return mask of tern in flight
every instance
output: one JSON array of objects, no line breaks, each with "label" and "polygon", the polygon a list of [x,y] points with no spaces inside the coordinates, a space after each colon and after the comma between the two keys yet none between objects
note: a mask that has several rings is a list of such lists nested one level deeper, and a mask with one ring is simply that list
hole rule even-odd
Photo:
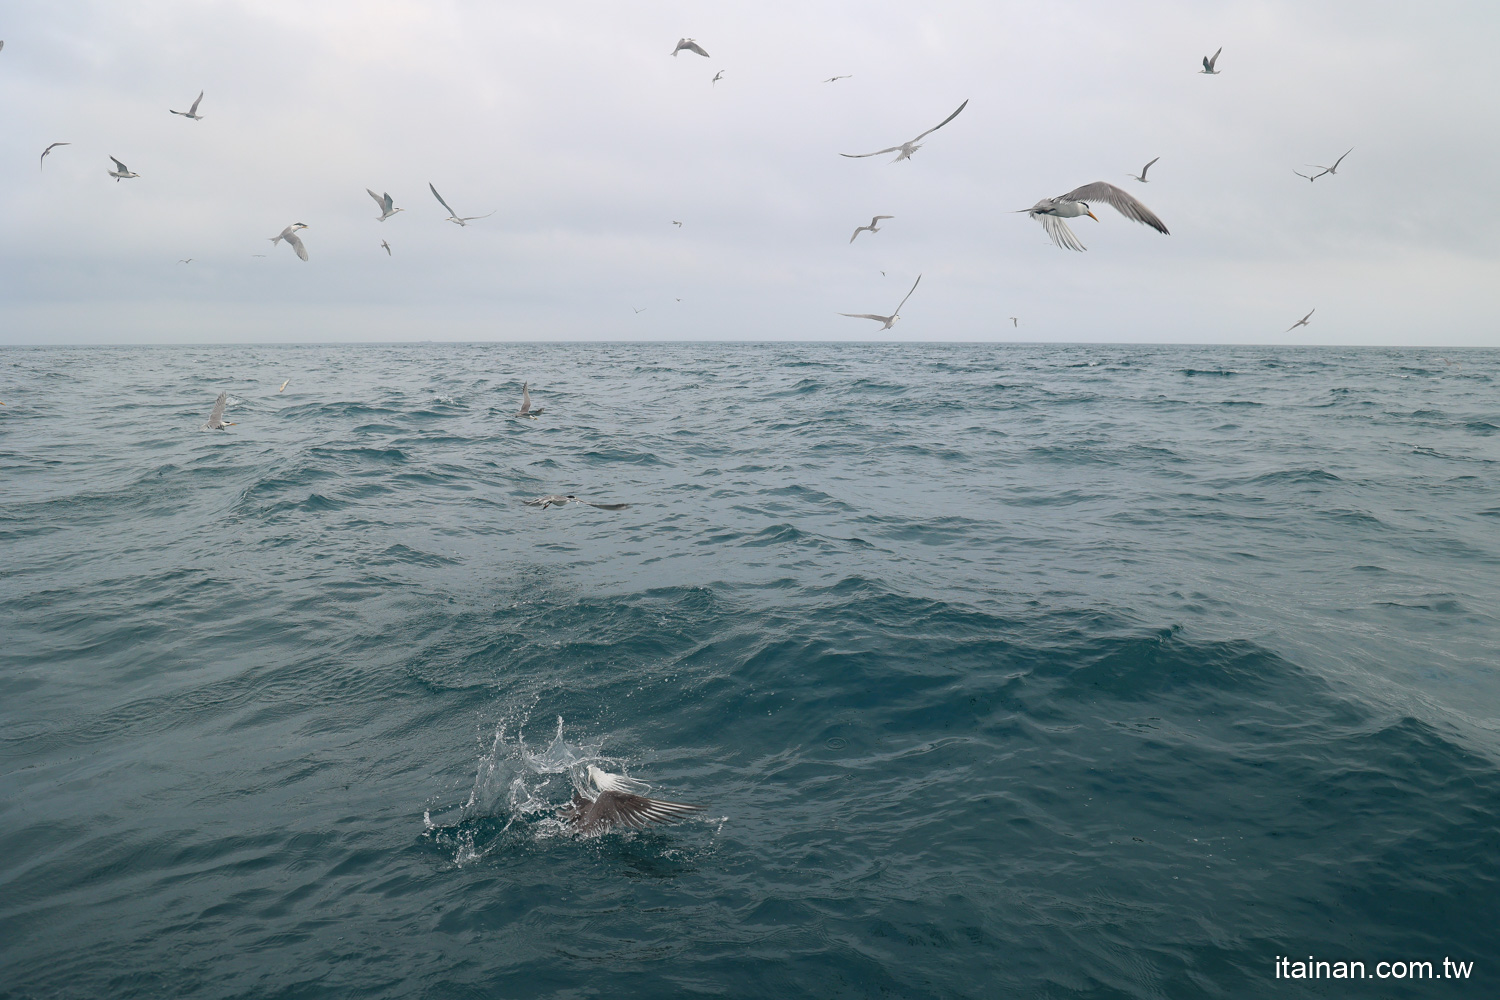
[{"label": "tern in flight", "polygon": [[487,218],[495,213],[496,210],[481,216],[471,217],[458,217],[456,214],[436,190],[430,181],[429,187],[435,197],[440,203],[449,213],[448,221],[452,222],[462,227],[466,226],[467,222]]},{"label": "tern in flight", "polygon": [[835,82],[841,79],[851,78],[853,74],[847,74],[845,75],[839,75],[826,79],[821,82],[828,83]]},{"label": "tern in flight", "polygon": [[1345,157],[1352,151],[1352,147],[1346,153],[1340,156],[1331,167],[1311,164],[1306,165],[1317,167],[1323,172],[1310,178],[1314,180],[1325,175],[1336,175],[1337,168]]},{"label": "tern in flight", "polygon": [[284,392],[285,389],[289,383],[289,379],[286,379],[281,385],[278,390],[278,393]]},{"label": "tern in flight", "polygon": [[1300,320],[1283,332],[1289,332],[1299,327],[1308,325],[1308,322],[1311,316],[1315,312],[1315,308],[1307,314]]},{"label": "tern in flight", "polygon": [[1091,212],[1089,202],[1096,201],[1111,205],[1125,217],[1149,226],[1164,234],[1170,233],[1161,220],[1142,203],[1123,190],[1106,182],[1101,181],[1081,186],[1066,194],[1041,200],[1030,209],[1022,210],[1041,223],[1054,244],[1058,247],[1078,251],[1086,249],[1063,220],[1086,215],[1098,222],[1098,217]]},{"label": "tern in flight", "polygon": [[43,151],[39,160],[39,170],[42,169],[42,165],[50,152],[55,148],[59,146],[72,144],[69,142],[55,142],[51,144]]},{"label": "tern in flight", "polygon": [[878,215],[873,217],[869,225],[857,227],[854,232],[849,242],[852,243],[861,231],[869,231],[873,233],[881,231],[877,225],[879,221],[895,218],[892,216]]},{"label": "tern in flight", "polygon": [[567,495],[549,495],[525,501],[525,505],[536,507],[545,510],[552,506],[562,507],[570,503],[576,503],[591,506],[602,510],[615,511],[628,508],[630,504],[604,504],[580,499],[573,494]]},{"label": "tern in flight", "polygon": [[1204,57],[1203,62],[1203,68],[1199,73],[1211,75],[1217,75],[1220,73],[1215,68],[1216,61],[1222,51],[1222,45],[1211,57]]},{"label": "tern in flight", "polygon": [[189,264],[193,261],[192,257],[187,259],[179,259],[178,263],[185,264]]},{"label": "tern in flight", "polygon": [[518,418],[527,418],[536,419],[538,415],[544,412],[544,408],[539,407],[533,410],[531,406],[531,401],[529,393],[529,383],[523,381],[523,388],[520,409],[511,416]]},{"label": "tern in flight", "polygon": [[681,50],[687,50],[698,54],[704,57],[709,57],[709,55],[693,38],[681,38],[671,54],[675,57]]},{"label": "tern in flight", "polygon": [[647,798],[643,795],[651,788],[646,783],[620,775],[607,772],[593,765],[587,767],[588,787],[575,791],[572,802],[558,809],[558,817],[568,824],[573,832],[582,835],[603,834],[615,827],[641,829],[649,825],[673,823],[692,813],[703,811],[703,806]]},{"label": "tern in flight", "polygon": [[676,227],[681,228],[683,224],[681,221],[676,220],[672,220],[672,224]]},{"label": "tern in flight", "polygon": [[392,196],[386,193],[382,196],[367,188],[367,192],[381,209],[382,213],[376,220],[382,222],[404,209],[394,207]]},{"label": "tern in flight", "polygon": [[891,163],[910,158],[914,152],[921,148],[920,141],[927,136],[941,128],[959,115],[964,109],[968,102],[967,98],[954,112],[936,126],[920,134],[912,140],[899,145],[880,150],[867,154],[838,154],[850,158],[863,158],[891,152],[900,153]]},{"label": "tern in flight", "polygon": [[136,173],[132,172],[119,160],[111,156],[110,158],[116,166],[116,170],[109,171],[109,176],[115,177],[118,182],[123,179],[136,178],[140,176]]},{"label": "tern in flight", "polygon": [[1018,326],[1018,318],[1013,316],[1009,318],[1013,324],[1013,328]]},{"label": "tern in flight", "polygon": [[724,74],[724,70],[719,70],[716,74],[712,79],[711,83],[714,85],[721,79]]},{"label": "tern in flight", "polygon": [[308,253],[301,239],[297,234],[298,230],[310,228],[304,224],[297,222],[285,228],[278,236],[269,238],[273,245],[278,242],[284,240],[293,248],[299,258],[304,261],[308,261]]},{"label": "tern in flight", "polygon": [[208,420],[200,427],[200,431],[223,430],[228,426],[234,426],[233,422],[225,422],[223,418],[227,402],[227,392],[221,392],[217,398]]},{"label": "tern in flight", "polygon": [[381,243],[382,248],[387,252],[388,256],[391,256],[392,254],[390,246],[387,241],[383,239]]},{"label": "tern in flight", "polygon": [[644,311],[650,307],[632,307],[633,311],[638,314]]},{"label": "tern in flight", "polygon": [[893,313],[888,316],[869,314],[852,314],[840,313],[840,315],[853,318],[863,318],[882,322],[882,330],[890,329],[899,318],[900,309],[914,291],[921,279],[920,273],[912,287]]},{"label": "tern in flight", "polygon": [[1161,158],[1157,157],[1145,165],[1139,175],[1129,174],[1132,178],[1142,183],[1148,183],[1146,175],[1152,165]]},{"label": "tern in flight", "polygon": [[204,95],[201,90],[200,93],[192,104],[189,110],[184,112],[169,109],[170,113],[188,118],[194,120],[201,120],[203,116],[197,114],[198,107]]}]

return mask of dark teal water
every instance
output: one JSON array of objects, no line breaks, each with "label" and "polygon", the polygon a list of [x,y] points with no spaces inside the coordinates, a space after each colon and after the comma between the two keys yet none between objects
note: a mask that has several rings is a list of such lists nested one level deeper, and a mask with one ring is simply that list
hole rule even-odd
[{"label": "dark teal water", "polygon": [[[8,997],[1493,997],[1500,983],[1500,354],[1414,350],[692,344],[0,350],[0,995]],[[548,810],[570,794],[569,766],[603,756],[668,797],[707,805],[704,819],[652,832],[579,840],[561,833]],[[1366,962],[1368,980],[1307,985],[1276,979],[1278,956]],[[1376,979],[1377,962],[1473,962],[1469,980]],[[553,491],[633,504],[627,511],[526,509],[521,500]],[[233,397],[226,434],[196,432],[221,387]],[[511,421],[522,379],[531,380],[539,421]]]}]

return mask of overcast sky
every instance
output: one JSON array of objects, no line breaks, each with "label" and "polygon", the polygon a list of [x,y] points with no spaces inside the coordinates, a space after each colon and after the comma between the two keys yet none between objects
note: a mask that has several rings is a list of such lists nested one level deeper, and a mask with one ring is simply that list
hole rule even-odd
[{"label": "overcast sky", "polygon": [[[1490,187],[1500,175],[1500,70],[1493,56],[1500,4],[1371,2],[855,2],[657,3],[575,0],[522,4],[426,0],[77,0],[10,0],[0,8],[0,212],[0,343],[677,339],[873,339],[879,327],[838,312],[890,312],[919,272],[924,280],[885,339],[1500,345],[1500,271]],[[1129,188],[1171,227],[1165,237],[1106,208],[1071,224],[1088,252],[1054,249],[1036,222],[1012,211],[1101,178]],[[908,162],[838,157],[894,145],[936,124],[967,98],[970,105]],[[306,222],[307,263],[267,239],[294,221]],[[1354,147],[1337,174],[1310,184],[1292,174]],[[446,222],[428,182],[462,215],[497,214],[463,229]],[[365,188],[390,192],[404,212],[381,224]],[[712,56],[669,55],[679,36],[693,36]],[[849,235],[874,214],[895,215],[878,234]],[[107,175],[112,154],[141,176],[118,183]],[[202,122],[174,117],[203,89]],[[1145,186],[1125,176],[1159,155]],[[1218,77],[1196,72],[1219,45]],[[1282,332],[1314,306],[1310,327]]]}]

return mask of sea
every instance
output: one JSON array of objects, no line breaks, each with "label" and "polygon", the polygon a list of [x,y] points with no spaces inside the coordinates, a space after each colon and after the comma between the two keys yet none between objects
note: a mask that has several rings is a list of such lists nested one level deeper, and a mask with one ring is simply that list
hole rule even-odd
[{"label": "sea", "polygon": [[[0,998],[909,998],[1496,997],[1500,977],[1500,352],[1484,350],[973,344],[441,344],[3,348],[0,368]],[[592,764],[651,785],[650,795],[705,807],[679,824],[580,837],[557,818]],[[199,431],[221,390],[228,393],[227,430]],[[628,508],[526,506],[550,493]],[[527,382],[537,419],[513,418]]]}]

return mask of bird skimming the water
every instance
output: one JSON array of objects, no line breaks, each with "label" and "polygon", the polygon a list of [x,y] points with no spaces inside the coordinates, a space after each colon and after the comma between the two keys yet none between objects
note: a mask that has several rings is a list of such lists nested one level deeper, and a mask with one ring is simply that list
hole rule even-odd
[{"label": "bird skimming the water", "polygon": [[1152,165],[1161,158],[1157,157],[1145,165],[1139,175],[1129,174],[1132,178],[1142,183],[1148,183],[1146,175]]},{"label": "bird skimming the water", "polygon": [[1218,75],[1219,72],[1215,68],[1216,61],[1222,51],[1222,45],[1211,57],[1204,57],[1203,62],[1203,68],[1199,73],[1211,75]]},{"label": "bird skimming the water", "polygon": [[851,244],[861,231],[869,231],[873,233],[881,231],[877,225],[879,221],[895,218],[892,216],[878,215],[873,217],[869,225],[857,227],[849,241]]},{"label": "bird skimming the water", "polygon": [[920,273],[912,287],[893,313],[888,316],[872,314],[852,314],[840,313],[840,315],[853,318],[864,318],[882,322],[882,330],[890,329],[899,318],[900,309],[914,291],[921,279]]},{"label": "bird skimming the water", "polygon": [[1091,212],[1089,202],[1096,201],[1111,205],[1125,217],[1149,226],[1164,234],[1169,234],[1167,227],[1145,205],[1123,190],[1109,183],[1100,181],[1084,185],[1064,195],[1043,199],[1030,209],[1017,211],[1026,212],[1042,224],[1047,234],[1058,247],[1079,251],[1086,250],[1063,220],[1086,215],[1098,222],[1098,217]]},{"label": "bird skimming the water", "polygon": [[[587,774],[591,788],[575,792],[572,802],[558,809],[558,816],[576,833],[585,835],[606,833],[613,828],[641,829],[649,825],[673,823],[692,813],[703,811],[703,806],[647,798],[642,794],[651,788],[646,783],[620,775],[606,772],[594,765],[588,765]],[[591,798],[584,791],[593,791]]]},{"label": "bird skimming the water", "polygon": [[197,114],[198,107],[204,95],[202,91],[200,93],[194,101],[188,111],[184,112],[169,109],[170,113],[188,118],[194,120],[201,120],[202,116]]},{"label": "bird skimming the water", "polygon": [[675,57],[681,50],[687,50],[698,54],[704,57],[709,57],[709,54],[691,38],[681,38],[671,54]]},{"label": "bird skimming the water", "polygon": [[1296,328],[1308,325],[1308,322],[1311,316],[1316,310],[1312,310],[1290,328],[1283,332],[1290,332]]},{"label": "bird skimming the water", "polygon": [[626,503],[612,504],[598,503],[581,499],[572,494],[567,495],[550,495],[524,501],[525,505],[536,507],[545,510],[552,506],[562,507],[570,503],[582,504],[610,511],[624,510],[630,506]]},{"label": "bird skimming the water", "polygon": [[223,418],[227,402],[227,392],[221,392],[217,398],[208,420],[199,429],[203,431],[223,430],[228,426],[234,426],[233,422],[226,423]]},{"label": "bird skimming the water", "polygon": [[921,140],[950,122],[962,112],[968,103],[967,98],[956,110],[936,126],[922,133],[910,141],[867,154],[838,154],[848,158],[863,158],[891,152],[899,152],[898,156],[890,162],[894,163],[909,158],[919,149]]},{"label": "bird skimming the water", "polygon": [[110,158],[116,166],[116,170],[109,171],[109,175],[116,178],[117,182],[122,179],[136,178],[140,176],[136,173],[132,172],[119,160],[111,156]]},{"label": "bird skimming the water", "polygon": [[540,407],[533,410],[531,407],[531,402],[529,392],[529,383],[523,382],[522,398],[520,408],[512,417],[525,417],[534,419],[545,410]]},{"label": "bird skimming the water", "polygon": [[278,236],[269,238],[273,245],[278,242],[284,240],[293,248],[299,258],[304,261],[308,261],[308,253],[301,239],[297,234],[298,230],[310,228],[304,224],[297,222],[285,228]]}]

